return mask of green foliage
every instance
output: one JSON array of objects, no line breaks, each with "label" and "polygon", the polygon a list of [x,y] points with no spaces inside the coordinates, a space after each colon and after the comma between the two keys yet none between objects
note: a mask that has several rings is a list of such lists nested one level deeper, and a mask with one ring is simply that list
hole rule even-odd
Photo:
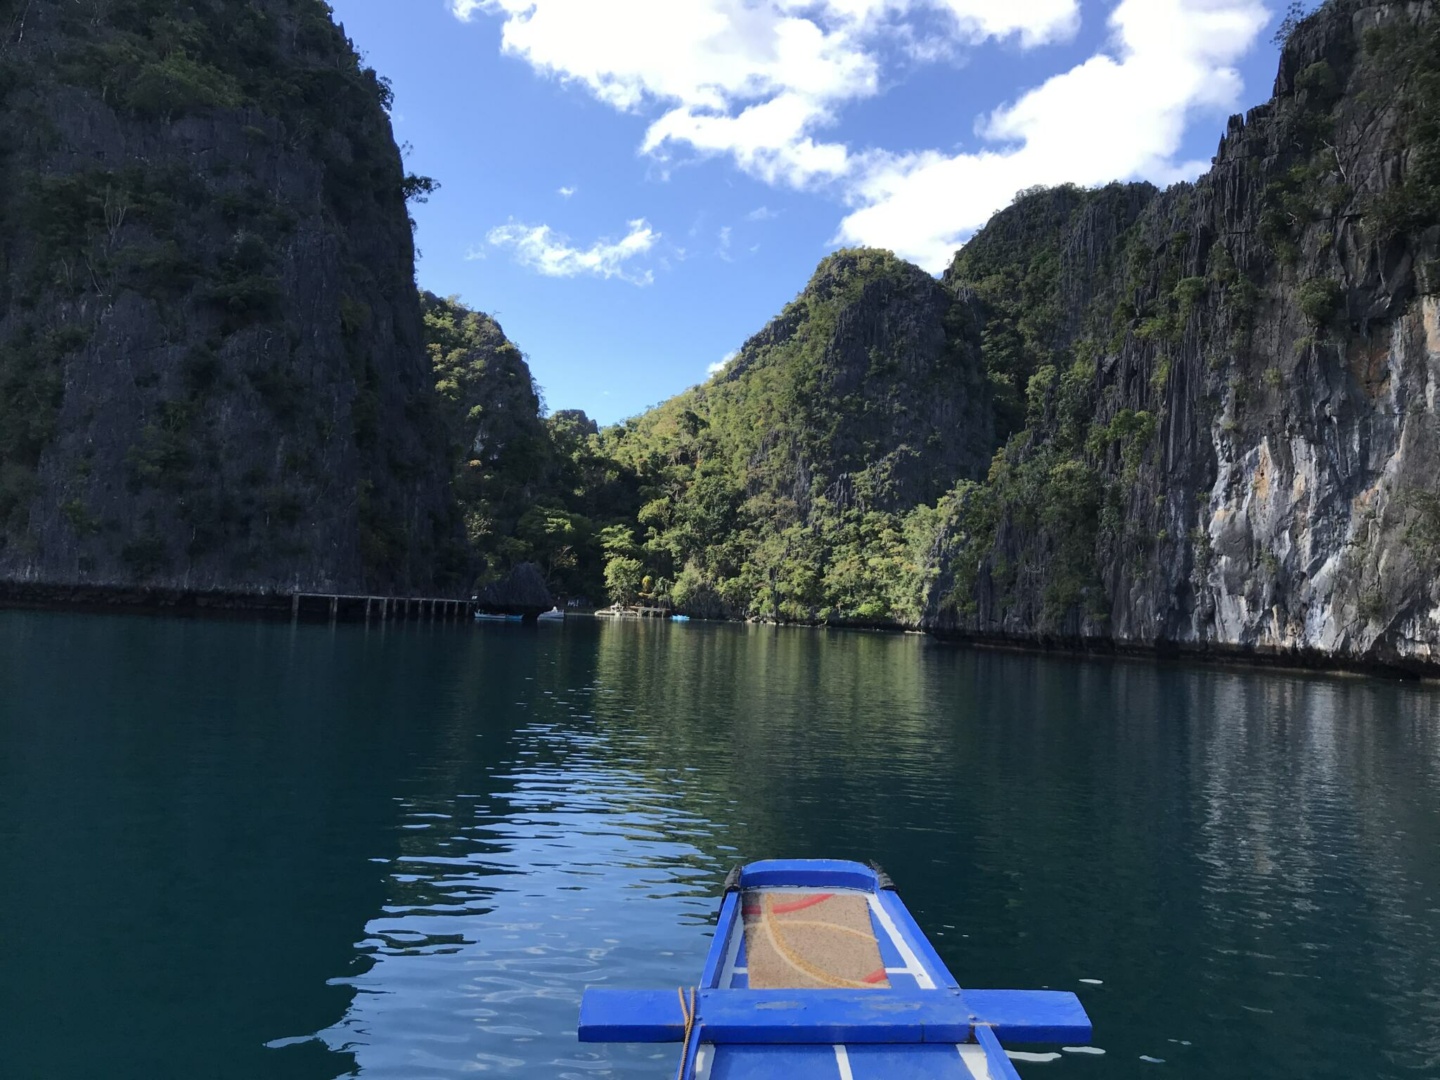
[{"label": "green foliage", "polygon": [[1408,150],[1401,181],[1371,198],[1365,209],[1367,230],[1378,240],[1421,232],[1440,219],[1440,22],[1432,20],[1417,27],[1400,18],[1365,31],[1365,50],[1373,64],[1400,75],[1400,88],[1395,97],[1402,111],[1399,134]]},{"label": "green foliage", "polygon": [[1280,21],[1272,37],[1272,43],[1277,46],[1283,48],[1287,43],[1298,27],[1310,13],[1310,5],[1299,0],[1290,0]]},{"label": "green foliage", "polygon": [[1404,492],[1400,501],[1407,513],[1408,521],[1404,535],[1405,541],[1419,564],[1433,570],[1440,562],[1440,497],[1431,492],[1415,489],[1411,489]]},{"label": "green foliage", "polygon": [[41,332],[26,326],[9,342],[0,344],[0,546],[19,535],[27,525],[27,507],[39,490],[35,472],[42,453],[55,434],[58,412],[64,395],[64,364],[67,357],[88,343],[88,330],[72,324]]},{"label": "green foliage", "polygon": [[1101,455],[1113,446],[1119,448],[1122,465],[1122,483],[1128,486],[1136,481],[1141,460],[1152,443],[1158,428],[1158,421],[1151,412],[1121,409],[1107,425],[1092,427],[1087,448],[1092,455]]},{"label": "green foliage", "polygon": [[947,275],[947,280],[971,288],[988,310],[982,341],[982,357],[995,393],[997,429],[1002,438],[1021,426],[1025,418],[1029,379],[1040,368],[1058,363],[1054,350],[1061,311],[1057,286],[1060,264],[1059,237],[1063,228],[1079,213],[1086,201],[1086,193],[1073,184],[1054,188],[1032,188],[1018,193],[1013,205],[959,251]]},{"label": "green foliage", "polygon": [[181,49],[140,67],[124,92],[123,103],[140,116],[171,120],[187,113],[221,107],[232,108],[241,104],[243,97],[239,86],[234,78],[208,64],[192,59]]},{"label": "green foliage", "polygon": [[1173,289],[1172,297],[1177,305],[1180,319],[1183,324],[1205,296],[1208,290],[1208,282],[1204,277],[1194,276],[1181,279]]},{"label": "green foliage", "polygon": [[1296,77],[1295,86],[1297,90],[1307,95],[1318,105],[1327,108],[1336,100],[1340,90],[1339,78],[1328,62],[1321,60],[1308,66]]},{"label": "green foliage", "polygon": [[194,417],[194,408],[189,402],[166,401],[160,403],[154,418],[142,426],[138,442],[126,452],[126,462],[134,490],[150,487],[175,493],[186,490],[194,463],[194,456],[191,444],[191,428]]},{"label": "green foliage", "polygon": [[1149,381],[1150,388],[1156,395],[1163,394],[1168,383],[1172,367],[1172,362],[1168,356],[1159,356],[1157,360]]},{"label": "green foliage", "polygon": [[281,313],[282,293],[280,282],[272,273],[273,255],[267,242],[255,233],[243,232],[236,237],[221,264],[212,285],[206,290],[206,298],[224,313],[226,330],[232,332],[250,324],[272,320]]},{"label": "green foliage", "polygon": [[[982,441],[966,462],[967,431],[939,431],[926,417],[942,400],[990,434],[984,407],[987,390],[971,307],[941,292],[924,275],[886,252],[858,248],[838,252],[822,262],[808,286],[763,333],[746,345],[729,376],[706,384],[600,435],[600,450],[636,481],[627,526],[634,530],[633,548],[622,529],[602,531],[608,559],[639,558],[658,595],[697,614],[765,617],[839,623],[887,623],[916,610],[923,572],[912,548],[907,516],[917,506],[937,500],[961,473],[978,471],[990,449]],[[858,348],[843,328],[858,318],[904,324],[912,312],[938,306],[946,338],[937,355],[915,355],[908,340],[882,329]]]},{"label": "green foliage", "polygon": [[[551,589],[563,595],[601,596],[606,560],[615,554],[615,528],[625,532],[624,554],[633,557],[640,552],[628,527],[614,525],[615,517],[632,520],[637,506],[624,479],[625,469],[602,451],[597,427],[582,413],[568,410],[544,418],[541,398],[522,354],[489,316],[466,308],[459,300],[421,293],[425,338],[441,407],[439,421],[453,461],[453,486],[480,583],[500,578],[519,562],[538,563]],[[370,311],[346,297],[341,297],[341,325],[348,339],[359,340],[370,323]],[[608,529],[597,528],[597,520],[611,522]]]},{"label": "green foliage", "polygon": [[606,564],[604,573],[605,589],[613,605],[633,605],[639,598],[646,569],[640,559],[618,556],[610,559]]},{"label": "green foliage", "polygon": [[77,537],[83,539],[98,533],[101,527],[100,521],[91,514],[85,501],[80,498],[73,498],[61,504],[61,514]]},{"label": "green foliage", "polygon": [[434,192],[440,189],[442,184],[430,177],[413,174],[408,174],[403,177],[401,188],[402,194],[406,202],[425,203]]},{"label": "green foliage", "polygon": [[1302,312],[1309,321],[1318,327],[1328,324],[1343,307],[1345,300],[1344,292],[1338,282],[1330,278],[1313,278],[1303,283],[1298,290],[1298,301]]},{"label": "green foliage", "polygon": [[[308,387],[304,380],[279,362],[273,362],[266,365],[246,370],[245,376],[268,410],[282,423],[289,424],[296,420],[307,398]],[[198,374],[208,374],[202,368]]]},{"label": "green foliage", "polygon": [[170,565],[171,559],[169,549],[163,538],[156,534],[151,533],[137,537],[123,545],[120,553],[121,559],[135,580],[142,581],[159,573]]}]

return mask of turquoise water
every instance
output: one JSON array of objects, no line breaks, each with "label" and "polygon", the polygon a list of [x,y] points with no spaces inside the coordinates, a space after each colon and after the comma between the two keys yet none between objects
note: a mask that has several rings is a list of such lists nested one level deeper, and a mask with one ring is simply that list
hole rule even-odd
[{"label": "turquoise water", "polygon": [[774,855],[878,858],[963,985],[1073,988],[1088,1005],[1103,1053],[1020,1064],[1025,1077],[1440,1077],[1440,689],[1378,682],[982,653],[903,636],[691,624],[318,626],[0,612],[0,1078],[442,1078],[481,1071],[520,1077],[672,1076],[672,1049],[580,1046],[572,1031],[585,985],[676,986],[699,975],[720,881],[733,861]]}]

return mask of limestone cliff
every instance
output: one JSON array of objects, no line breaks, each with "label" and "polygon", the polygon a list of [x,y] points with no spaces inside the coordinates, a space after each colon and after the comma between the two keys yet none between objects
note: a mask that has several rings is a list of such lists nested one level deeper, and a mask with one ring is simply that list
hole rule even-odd
[{"label": "limestone cliff", "polygon": [[542,412],[541,398],[523,354],[491,316],[468,308],[456,298],[441,298],[427,292],[421,294],[426,344],[434,374],[453,463],[453,487],[464,522],[469,551],[482,584],[539,555],[521,521],[550,492],[556,452]]},{"label": "limestone cliff", "polygon": [[389,87],[364,67],[322,0],[0,0],[0,536],[0,575],[15,581],[239,589],[432,590],[456,555],[448,447],[422,340],[404,174],[386,115]]},{"label": "limestone cliff", "polygon": [[1432,668],[1440,663],[1440,412],[1440,13],[1435,4],[1332,0],[1298,27],[1284,49],[1272,102],[1231,120],[1210,172],[1195,183],[1158,191],[1142,185],[1038,193],[1017,201],[958,254],[945,281],[983,304],[987,362],[1012,378],[1010,405],[1024,425],[999,456],[987,485],[961,485],[944,505],[948,519],[935,544],[926,625],[941,632],[998,638],[1250,651]]}]

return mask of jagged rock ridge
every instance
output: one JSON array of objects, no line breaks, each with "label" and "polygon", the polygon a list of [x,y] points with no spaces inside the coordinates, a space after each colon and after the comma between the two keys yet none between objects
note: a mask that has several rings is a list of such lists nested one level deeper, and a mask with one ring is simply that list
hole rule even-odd
[{"label": "jagged rock ridge", "polygon": [[[955,492],[932,558],[942,575],[930,586],[926,625],[939,631],[991,637],[1235,649],[1428,667],[1440,657],[1440,601],[1433,572],[1440,549],[1440,415],[1440,21],[1434,4],[1333,0],[1299,26],[1284,49],[1273,101],[1231,121],[1210,174],[1160,193],[1141,185],[1035,194],[1005,211],[959,254],[945,278],[952,288],[977,291],[985,302],[987,347],[1031,305],[1044,308],[1016,341],[1026,426],[998,459],[990,484]],[[1058,225],[1038,272],[1035,242],[1003,243],[1038,219]]]}]

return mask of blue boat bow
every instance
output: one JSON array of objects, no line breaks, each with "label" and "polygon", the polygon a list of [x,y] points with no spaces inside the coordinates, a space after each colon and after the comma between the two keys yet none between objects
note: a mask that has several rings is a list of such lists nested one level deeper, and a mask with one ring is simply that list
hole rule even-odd
[{"label": "blue boat bow", "polygon": [[1019,1080],[1001,1043],[1087,1043],[1092,1025],[1077,997],[1070,992],[961,989],[882,872],[859,863],[834,860],[773,860],[748,864],[728,879],[714,938],[697,989],[650,990],[586,989],[580,1010],[579,1039],[588,1042],[684,1042],[681,1080],[757,1080],[761,1078],[867,1080]]}]

